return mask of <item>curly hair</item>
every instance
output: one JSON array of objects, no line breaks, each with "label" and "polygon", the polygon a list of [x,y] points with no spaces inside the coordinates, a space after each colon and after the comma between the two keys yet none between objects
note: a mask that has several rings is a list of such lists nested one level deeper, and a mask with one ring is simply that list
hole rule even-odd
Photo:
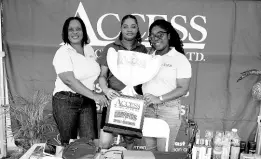
[{"label": "curly hair", "polygon": [[62,31],[62,38],[65,44],[70,44],[70,40],[68,38],[68,31],[69,25],[72,20],[78,20],[81,25],[83,34],[83,38],[81,42],[81,45],[84,46],[84,44],[88,44],[90,42],[88,41],[89,39],[85,25],[83,21],[80,17],[69,17],[64,23]]},{"label": "curly hair", "polygon": [[[128,14],[129,15],[125,15],[122,19],[121,22],[121,26],[122,26],[125,20],[129,18],[133,19],[137,25],[138,26],[138,23],[137,19],[134,15]],[[141,43],[142,40],[140,30],[139,32],[139,27],[138,27],[138,31],[137,34],[135,38],[137,41],[137,42]],[[122,40],[122,32],[120,32],[119,39]]]},{"label": "curly hair", "polygon": [[169,45],[169,46],[173,47],[179,52],[183,54],[185,54],[183,47],[183,43],[180,38],[178,33],[172,25],[171,23],[163,19],[158,19],[156,20],[150,25],[149,30],[150,35],[153,27],[157,26],[163,29],[169,34],[170,34]]}]

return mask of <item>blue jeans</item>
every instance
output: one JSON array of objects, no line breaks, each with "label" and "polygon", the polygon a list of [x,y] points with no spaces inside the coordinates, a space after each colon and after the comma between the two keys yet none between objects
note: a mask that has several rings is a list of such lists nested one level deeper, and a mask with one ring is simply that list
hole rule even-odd
[{"label": "blue jeans", "polygon": [[[169,148],[168,151],[171,152],[173,148],[176,138],[177,135],[181,124],[180,109],[181,104],[179,99],[171,101],[170,101],[166,103],[157,105],[151,105],[147,107],[145,113],[145,117],[148,117],[162,119],[167,122],[170,128],[169,144]],[[155,150],[161,151],[165,151],[165,139],[158,139],[154,138],[144,137],[145,139],[146,145],[146,149],[154,151]]]},{"label": "blue jeans", "polygon": [[86,97],[70,92],[57,92],[52,98],[53,115],[59,131],[62,145],[64,145],[68,144],[70,139],[76,139],[78,135],[81,137],[85,137],[91,139],[99,138],[98,137],[97,120],[97,116],[96,105],[95,101]]}]

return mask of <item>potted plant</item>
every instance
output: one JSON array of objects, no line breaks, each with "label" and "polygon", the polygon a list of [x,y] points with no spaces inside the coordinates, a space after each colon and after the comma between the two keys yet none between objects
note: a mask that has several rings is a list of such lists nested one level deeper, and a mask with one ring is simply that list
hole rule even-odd
[{"label": "potted plant", "polygon": [[[259,81],[253,85],[252,90],[252,95],[255,99],[260,100],[261,100],[261,81]],[[261,75],[261,70],[253,69],[249,70],[248,70],[241,73],[241,75],[237,81],[238,82],[244,78],[250,75],[257,75],[257,76]]]},{"label": "potted plant", "polygon": [[54,131],[56,126],[52,121],[52,114],[44,114],[44,111],[47,105],[50,104],[51,99],[51,95],[46,93],[42,90],[35,91],[31,97],[26,98],[21,96],[17,96],[13,98],[10,102],[8,110],[10,114],[11,120],[11,124],[12,130],[16,145],[20,146],[25,150],[29,149],[33,144],[42,142],[46,139],[45,135],[49,132]]}]

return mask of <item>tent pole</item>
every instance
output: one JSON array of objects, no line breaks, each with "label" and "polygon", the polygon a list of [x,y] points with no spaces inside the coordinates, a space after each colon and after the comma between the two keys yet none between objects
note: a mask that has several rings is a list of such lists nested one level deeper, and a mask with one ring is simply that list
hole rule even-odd
[{"label": "tent pole", "polygon": [[0,158],[6,157],[7,156],[7,152],[6,127],[6,111],[4,105],[6,104],[5,101],[5,96],[4,94],[5,90],[4,85],[5,79],[4,74],[3,59],[5,55],[5,54],[2,49],[2,6],[2,0],[1,2],[0,20],[0,56]]}]

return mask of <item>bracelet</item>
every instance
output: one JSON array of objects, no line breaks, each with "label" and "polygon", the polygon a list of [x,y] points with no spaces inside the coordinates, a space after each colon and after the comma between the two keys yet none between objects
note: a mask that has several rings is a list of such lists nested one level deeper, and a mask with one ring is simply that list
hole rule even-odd
[{"label": "bracelet", "polygon": [[164,102],[163,101],[163,100],[162,96],[159,96],[160,101]]}]

